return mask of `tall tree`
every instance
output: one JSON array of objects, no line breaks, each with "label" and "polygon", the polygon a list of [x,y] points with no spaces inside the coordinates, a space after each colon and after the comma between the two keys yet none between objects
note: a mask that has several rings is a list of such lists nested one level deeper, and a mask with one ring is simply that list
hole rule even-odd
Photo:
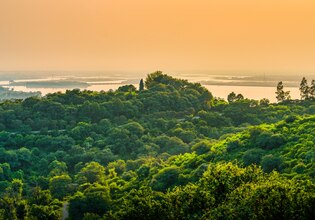
[{"label": "tall tree", "polygon": [[300,93],[301,99],[308,99],[309,97],[309,89],[310,89],[307,83],[307,81],[305,77],[304,76],[300,84]]},{"label": "tall tree", "polygon": [[312,80],[311,85],[309,89],[309,94],[310,98],[315,99],[315,80]]},{"label": "tall tree", "polygon": [[144,84],[143,79],[141,79],[139,85],[139,90],[140,92],[144,90]]},{"label": "tall tree", "polygon": [[284,88],[283,83],[284,82],[280,81],[277,86],[277,91],[275,92],[276,94],[277,101],[280,102],[287,100],[289,100],[291,98],[290,95],[290,91],[284,91],[283,88]]}]

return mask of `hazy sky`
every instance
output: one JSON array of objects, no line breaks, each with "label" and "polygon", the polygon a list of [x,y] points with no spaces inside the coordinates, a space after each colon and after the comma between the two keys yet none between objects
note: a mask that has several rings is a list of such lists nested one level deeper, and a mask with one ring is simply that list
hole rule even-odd
[{"label": "hazy sky", "polygon": [[0,70],[142,70],[149,71],[158,69],[165,70],[229,70],[315,72],[315,0],[309,0],[128,0],[0,0]]}]

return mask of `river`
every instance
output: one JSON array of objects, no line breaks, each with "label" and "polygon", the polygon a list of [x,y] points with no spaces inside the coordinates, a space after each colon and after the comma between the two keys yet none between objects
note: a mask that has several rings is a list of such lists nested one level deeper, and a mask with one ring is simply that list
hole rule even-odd
[{"label": "river", "polygon": [[[31,73],[24,74],[23,77],[18,78],[17,74],[11,74],[13,80],[7,80],[8,74],[0,74],[0,85],[9,88],[19,91],[29,92],[40,91],[44,97],[47,93],[64,92],[69,89],[74,89],[76,85],[71,85],[71,82],[82,82],[86,84],[86,90],[101,91],[115,90],[119,87],[126,84],[132,84],[138,87],[139,78],[145,78],[145,75],[135,75],[106,73],[65,73],[63,74],[58,72],[53,74],[39,73],[33,79]],[[277,83],[285,78],[284,85],[284,91],[290,91],[291,99],[299,99],[300,97],[299,88],[298,88],[301,76],[297,75],[288,75],[284,76],[274,75],[246,75],[242,74],[234,75],[185,74],[174,75],[174,77],[179,78],[186,79],[191,82],[199,82],[211,92],[213,96],[226,99],[229,93],[234,92],[237,94],[241,94],[246,98],[258,100],[265,98],[269,99],[272,102],[276,102],[275,94]],[[70,86],[64,88],[61,86],[53,88],[55,86],[45,87],[48,83],[40,85],[40,82],[68,82]],[[27,86],[28,82],[39,83],[36,87]],[[310,81],[315,78],[314,74],[307,77]],[[30,76],[27,78],[24,76]]]},{"label": "river", "polygon": [[[205,87],[213,94],[213,96],[222,98],[226,99],[229,93],[234,92],[237,94],[242,94],[246,98],[258,100],[265,98],[269,99],[272,102],[276,102],[275,94],[276,90],[276,87],[269,87],[247,86],[239,86],[203,85]],[[53,93],[59,91],[64,92],[70,88],[28,88],[24,86],[11,86],[15,91],[23,91],[27,92],[34,91],[40,91],[43,96],[49,93]],[[87,90],[100,91],[107,91],[111,89],[115,90],[124,84],[106,84],[104,85],[92,85],[86,88]],[[299,99],[300,97],[299,88],[295,87],[285,87],[285,91],[289,90],[292,99]],[[139,85],[133,84],[137,87]]]}]

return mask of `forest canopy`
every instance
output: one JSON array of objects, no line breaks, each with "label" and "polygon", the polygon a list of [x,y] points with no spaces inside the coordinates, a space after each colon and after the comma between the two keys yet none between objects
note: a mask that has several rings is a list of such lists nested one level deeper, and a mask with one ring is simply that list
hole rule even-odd
[{"label": "forest canopy", "polygon": [[[31,97],[24,100],[5,101],[0,103],[0,219],[59,219],[64,216],[71,219],[315,219],[315,102],[310,95],[299,100],[283,100],[273,104],[266,100],[250,100],[240,94],[231,94],[227,102],[220,98],[216,98],[205,88],[199,84],[177,79],[158,71],[148,75],[146,79],[140,82],[139,89],[131,85],[121,87],[115,91],[103,92],[72,90],[50,94],[44,97]],[[310,94],[311,89],[304,82],[302,91]],[[286,95],[280,83],[278,95]]]}]

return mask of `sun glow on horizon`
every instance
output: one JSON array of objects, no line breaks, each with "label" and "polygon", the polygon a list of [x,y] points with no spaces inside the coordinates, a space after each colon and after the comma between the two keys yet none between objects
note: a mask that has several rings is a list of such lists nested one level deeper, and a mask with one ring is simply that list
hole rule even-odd
[{"label": "sun glow on horizon", "polygon": [[277,0],[252,1],[248,0],[233,1],[227,0],[201,0],[197,1],[187,0],[158,1],[138,0],[133,1],[111,0],[95,0],[91,1],[75,0],[0,0],[0,70],[145,70],[225,70],[246,69],[254,71],[292,71],[315,72],[315,1]]}]

